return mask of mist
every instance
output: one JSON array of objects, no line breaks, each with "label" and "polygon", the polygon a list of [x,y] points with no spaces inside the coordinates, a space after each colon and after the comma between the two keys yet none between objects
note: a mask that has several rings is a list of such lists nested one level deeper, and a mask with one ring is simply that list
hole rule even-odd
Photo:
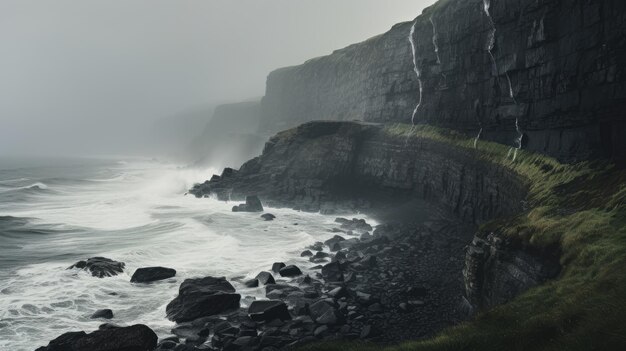
[{"label": "mist", "polygon": [[389,1],[367,0],[302,0],[245,0],[179,1],[145,0],[103,1],[64,0],[52,1],[3,0],[0,5],[0,155],[26,154],[33,155],[113,153],[122,154],[139,148],[156,121],[183,116],[194,110],[199,121],[205,113],[208,121],[215,104],[258,98],[264,94],[266,75],[276,68],[297,64],[384,32],[397,22],[411,20],[433,1],[397,0]]}]

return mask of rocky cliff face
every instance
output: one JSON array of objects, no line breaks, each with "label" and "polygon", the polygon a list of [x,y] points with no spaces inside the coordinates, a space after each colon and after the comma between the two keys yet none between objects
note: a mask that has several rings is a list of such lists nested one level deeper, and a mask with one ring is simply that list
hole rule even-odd
[{"label": "rocky cliff face", "polygon": [[192,192],[198,196],[214,193],[223,198],[242,198],[250,194],[257,194],[266,201],[312,211],[322,210],[331,211],[346,200],[351,200],[351,206],[363,208],[389,195],[396,197],[418,197],[439,204],[465,220],[477,223],[497,217],[513,214],[520,211],[527,192],[526,183],[516,175],[500,166],[479,160],[473,154],[474,150],[457,148],[433,140],[412,138],[406,139],[390,135],[382,125],[354,122],[311,122],[278,134],[267,143],[262,155],[244,164],[239,171],[227,170],[223,175],[196,187]]},{"label": "rocky cliff face", "polygon": [[466,250],[465,267],[463,271],[466,298],[471,305],[480,308],[486,308],[505,303],[527,290],[556,277],[561,272],[557,257],[551,257],[547,255],[536,255],[524,250],[503,238],[495,231],[487,234],[483,233],[476,236]]},{"label": "rocky cliff face", "polygon": [[[362,120],[374,122],[410,122],[415,107],[421,101],[414,121],[453,129],[516,147],[521,143],[523,148],[550,155],[567,162],[598,157],[611,157],[620,163],[626,159],[626,74],[626,2],[619,0],[590,1],[582,0],[442,0],[425,10],[413,23],[398,24],[385,34],[295,67],[277,70],[268,77],[267,92],[262,104],[263,130],[278,131],[310,120]],[[415,47],[415,66],[409,38],[414,24],[412,39]]]},{"label": "rocky cliff face", "polygon": [[[199,197],[216,195],[221,199],[241,199],[248,195],[257,194],[269,205],[286,206],[313,211],[332,211],[344,209],[346,204],[352,209],[366,209],[377,201],[398,201],[404,197],[425,199],[469,222],[476,223],[517,214],[523,211],[523,203],[527,195],[527,183],[508,169],[478,158],[474,149],[456,147],[446,142],[423,138],[405,138],[394,135],[384,126],[368,122],[307,122],[296,128],[279,133],[267,143],[262,155],[244,164],[240,170],[226,169],[223,174],[194,187],[190,192]],[[464,277],[467,299],[475,307],[489,307],[509,300],[520,293],[553,277],[558,273],[558,260],[548,261],[500,239],[494,234],[487,236],[478,235],[468,247],[465,259]]]}]

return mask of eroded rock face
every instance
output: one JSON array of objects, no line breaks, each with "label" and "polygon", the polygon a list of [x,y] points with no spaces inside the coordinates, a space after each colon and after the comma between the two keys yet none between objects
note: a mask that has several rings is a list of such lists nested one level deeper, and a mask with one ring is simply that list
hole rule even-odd
[{"label": "eroded rock face", "polygon": [[466,296],[468,302],[477,308],[487,308],[505,303],[529,289],[556,277],[560,271],[560,267],[556,258],[543,255],[534,255],[499,237],[498,233],[491,233],[484,238],[476,236],[467,248],[464,268],[463,272]]},{"label": "eroded rock face", "polygon": [[303,210],[333,212],[339,206],[351,206],[350,210],[366,207],[380,191],[391,196],[423,198],[442,205],[466,221],[477,222],[519,212],[526,194],[526,186],[519,176],[504,168],[478,159],[479,151],[454,147],[441,142],[424,139],[407,139],[387,134],[381,125],[353,122],[311,122],[293,129],[279,133],[268,142],[262,155],[248,162],[238,171],[227,177],[197,185],[189,191],[199,197],[215,194],[221,199],[242,198],[250,193],[258,193],[269,205],[288,206]]},{"label": "eroded rock face", "polygon": [[113,276],[117,275],[123,272],[125,265],[125,263],[102,257],[94,257],[88,259],[84,261],[80,261],[69,267],[68,269],[82,269],[90,272],[92,276],[101,278]]},{"label": "eroded rock face", "polygon": [[166,310],[168,319],[177,322],[184,322],[191,321],[198,318],[212,316],[239,308],[241,295],[235,293],[235,288],[223,277],[218,278],[212,277],[207,277],[196,279],[188,279],[183,282],[179,289],[179,295],[167,305]]},{"label": "eroded rock face", "polygon": [[[517,136],[516,119],[524,138],[524,147],[568,162],[602,156],[624,161],[626,154],[626,116],[623,112],[626,101],[626,51],[624,15],[626,11],[626,2],[619,0],[594,1],[578,0],[509,0],[491,1],[488,11],[494,26],[486,12],[482,0],[452,0],[438,3],[428,8],[416,19],[413,40],[423,88],[421,103],[415,121],[457,130],[475,136],[482,127],[481,138],[515,146]],[[409,122],[420,97],[418,80],[414,71],[413,58],[408,38],[413,22],[397,24],[384,34],[297,66],[279,69],[268,75],[266,95],[262,102],[262,131],[277,132],[309,121],[330,119],[347,121],[356,119],[374,122]],[[495,32],[491,53],[487,49]]]},{"label": "eroded rock face", "polygon": [[74,332],[66,333],[53,340],[45,347],[38,348],[37,351],[150,351],[155,349],[157,344],[157,336],[151,329],[144,325],[134,325],[129,327],[122,327],[100,330],[87,334],[84,332]]}]

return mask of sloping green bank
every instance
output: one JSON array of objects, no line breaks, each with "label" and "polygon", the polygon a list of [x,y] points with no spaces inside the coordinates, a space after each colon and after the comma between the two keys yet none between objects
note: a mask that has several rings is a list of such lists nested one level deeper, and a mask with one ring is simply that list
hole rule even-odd
[{"label": "sloping green bank", "polygon": [[511,302],[481,313],[471,321],[444,331],[433,339],[388,346],[344,342],[307,345],[303,350],[569,350],[626,350],[626,172],[605,163],[581,163],[567,166],[545,156],[519,151],[514,162],[512,150],[500,144],[479,141],[474,149],[474,139],[444,130],[422,126],[393,125],[386,127],[385,132],[400,138],[423,138],[437,140],[474,151],[475,157],[507,167],[527,179],[530,187],[529,209],[513,218],[502,218],[483,225],[479,231],[486,232],[497,229],[529,250],[559,255],[563,271],[557,280],[530,290]]}]

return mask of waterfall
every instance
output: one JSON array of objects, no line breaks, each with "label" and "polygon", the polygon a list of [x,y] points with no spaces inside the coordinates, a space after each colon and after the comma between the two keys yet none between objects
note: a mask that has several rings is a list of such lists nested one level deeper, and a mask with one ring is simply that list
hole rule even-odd
[{"label": "waterfall", "polygon": [[415,117],[422,103],[423,91],[423,83],[421,79],[421,72],[418,66],[417,61],[416,45],[414,37],[415,32],[417,24],[417,18],[411,28],[409,36],[409,41],[411,45],[413,61],[414,71],[418,79],[419,87],[419,98],[418,103],[414,110],[412,115],[411,122],[414,127],[415,124]]},{"label": "waterfall", "polygon": [[[486,49],[492,61],[492,69],[496,77],[498,77],[499,73],[496,61],[493,55],[492,51],[495,45],[495,41],[496,27],[492,17],[491,18],[490,10],[491,0],[483,0],[483,10],[489,21],[491,28],[488,34]],[[515,117],[515,126],[518,137],[515,139],[516,147],[514,151],[512,160],[515,161],[519,150],[521,151],[523,134],[519,126],[519,118]],[[508,70],[505,75],[507,81],[509,96],[516,106],[518,104],[515,95]],[[475,142],[475,146],[482,132],[482,126]],[[512,150],[509,150],[507,157],[510,157]]]},{"label": "waterfall", "polygon": [[439,65],[441,65],[441,61],[439,53],[438,38],[438,34],[436,28],[436,26],[433,19],[433,16],[430,16],[429,20],[431,24],[433,31],[432,43],[433,43],[435,55],[436,55],[437,63]]},{"label": "waterfall", "polygon": [[478,134],[474,140],[473,147],[476,148],[477,148],[477,144],[480,138],[483,131],[483,128],[481,127],[478,133]]}]

